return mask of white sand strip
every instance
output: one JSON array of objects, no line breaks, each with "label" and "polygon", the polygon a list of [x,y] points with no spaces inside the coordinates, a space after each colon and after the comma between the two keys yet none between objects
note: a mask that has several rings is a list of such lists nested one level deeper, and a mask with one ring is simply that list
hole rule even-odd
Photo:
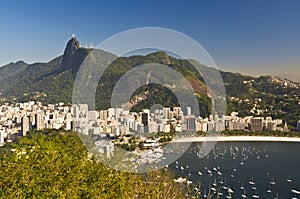
[{"label": "white sand strip", "polygon": [[215,136],[217,137],[195,137],[177,138],[172,141],[175,142],[203,142],[210,141],[215,142],[222,141],[220,142],[233,141],[241,141],[239,142],[248,141],[254,141],[273,142],[300,142],[300,138],[296,137],[283,137],[263,136],[219,136],[221,137]]}]

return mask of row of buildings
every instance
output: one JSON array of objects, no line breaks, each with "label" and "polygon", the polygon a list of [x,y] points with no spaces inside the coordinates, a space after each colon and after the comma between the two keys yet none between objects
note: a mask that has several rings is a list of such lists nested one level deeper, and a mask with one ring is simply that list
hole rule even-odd
[{"label": "row of buildings", "polygon": [[[132,112],[119,108],[110,108],[106,110],[89,110],[88,104],[79,104],[71,106],[65,106],[63,103],[43,105],[39,102],[29,101],[31,102],[19,103],[12,105],[6,104],[0,106],[0,145],[7,141],[13,140],[16,135],[25,136],[29,130],[34,129],[38,130],[48,128],[72,130],[88,135],[96,135],[104,137],[108,136],[113,137],[133,133],[142,135],[144,133],[167,132],[201,131],[205,132],[210,131],[238,130],[259,131],[287,131],[287,125],[280,119],[246,116],[248,117],[239,117],[237,112],[233,112],[228,116],[219,116],[217,113],[206,118],[193,115],[193,110],[188,106],[185,111],[178,107],[170,108],[164,107],[164,108],[151,111],[148,109],[143,109],[140,113]],[[300,120],[297,127],[300,131]]]}]

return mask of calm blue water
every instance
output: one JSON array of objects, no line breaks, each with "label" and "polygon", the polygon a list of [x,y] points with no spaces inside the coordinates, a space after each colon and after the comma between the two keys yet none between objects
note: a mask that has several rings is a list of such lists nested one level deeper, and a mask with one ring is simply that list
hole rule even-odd
[{"label": "calm blue water", "polygon": [[[293,194],[291,190],[296,190],[300,191],[300,143],[270,142],[218,142],[210,153],[204,158],[199,158],[197,154],[202,143],[193,143],[189,149],[185,154],[170,166],[171,170],[175,171],[177,177],[185,177],[193,182],[190,186],[199,186],[203,194],[209,192],[214,193],[212,198],[226,198],[229,194],[227,188],[233,189],[232,198],[242,198],[241,195],[245,192],[239,187],[244,186],[246,194],[248,198],[253,198],[253,195],[257,195],[264,199],[273,198],[300,198],[300,195]],[[253,180],[255,186],[248,183]],[[203,173],[200,176],[199,172]],[[266,191],[269,190],[270,194]],[[209,174],[211,170],[211,176]],[[200,187],[198,183],[201,183]]]}]

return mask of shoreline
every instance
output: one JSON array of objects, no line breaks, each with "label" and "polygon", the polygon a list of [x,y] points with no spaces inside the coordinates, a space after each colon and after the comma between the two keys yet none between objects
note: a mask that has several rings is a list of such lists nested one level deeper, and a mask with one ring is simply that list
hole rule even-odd
[{"label": "shoreline", "polygon": [[183,142],[229,142],[227,141],[238,142],[299,142],[300,144],[300,137],[285,137],[267,136],[217,136],[213,137],[186,137],[176,138],[170,142],[176,142],[174,143]]}]

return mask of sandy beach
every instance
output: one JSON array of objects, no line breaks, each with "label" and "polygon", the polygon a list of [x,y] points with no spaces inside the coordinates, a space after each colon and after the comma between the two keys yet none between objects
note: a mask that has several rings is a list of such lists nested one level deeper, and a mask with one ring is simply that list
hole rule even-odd
[{"label": "sandy beach", "polygon": [[215,137],[191,137],[181,138],[177,138],[172,142],[206,142],[208,141],[213,142],[217,142],[236,141],[241,141],[239,142],[246,141],[252,141],[275,142],[300,142],[300,138],[296,137],[282,137],[264,136],[219,136]]}]

